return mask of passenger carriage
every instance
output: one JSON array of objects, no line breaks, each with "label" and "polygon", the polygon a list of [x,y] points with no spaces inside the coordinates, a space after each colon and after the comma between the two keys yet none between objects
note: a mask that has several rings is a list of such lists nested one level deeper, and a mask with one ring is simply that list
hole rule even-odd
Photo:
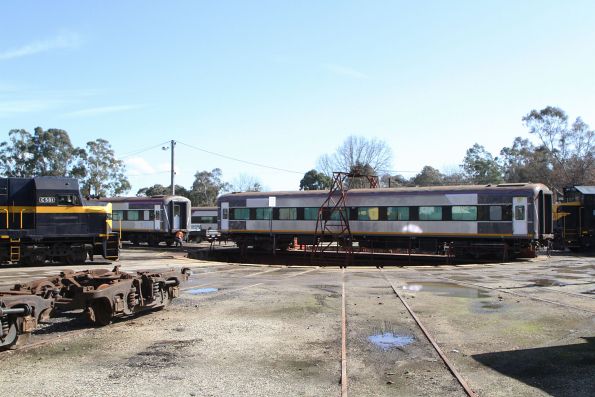
[{"label": "passenger carriage", "polygon": [[164,195],[166,196],[138,197],[124,197],[102,198],[101,201],[108,202],[112,204],[114,230],[120,233],[122,241],[129,241],[136,245],[146,243],[151,246],[157,246],[164,241],[168,246],[173,243],[176,232],[181,231],[188,234],[191,223],[191,205],[190,200],[182,196]]},{"label": "passenger carriage", "polygon": [[[506,255],[517,255],[525,251],[533,252],[536,246],[552,238],[552,192],[543,184],[502,184],[474,186],[447,186],[379,189],[354,189],[347,191],[345,208],[334,210],[323,208],[321,215],[331,227],[339,231],[340,210],[346,211],[345,218],[348,222],[353,242],[362,247],[387,248],[411,248],[416,250],[437,252],[446,245],[459,256],[469,254],[477,256],[490,251],[502,252]],[[298,191],[294,192],[254,192],[225,194],[218,199],[220,232],[223,238],[228,238],[243,246],[268,249],[274,241],[274,247],[284,249],[296,239],[299,244],[312,244],[322,237],[316,233],[320,207],[328,196],[329,191]]]}]

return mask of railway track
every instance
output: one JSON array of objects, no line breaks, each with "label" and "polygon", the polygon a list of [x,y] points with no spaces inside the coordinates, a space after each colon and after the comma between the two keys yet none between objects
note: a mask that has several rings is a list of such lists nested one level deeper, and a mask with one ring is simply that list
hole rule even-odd
[{"label": "railway track", "polygon": [[478,396],[471,388],[466,381],[460,374],[444,353],[427,329],[416,314],[402,296],[392,282],[380,268],[379,270],[383,277],[389,284],[396,297],[397,297],[406,309],[432,346],[444,363],[453,376],[454,376],[465,392],[470,397],[476,397]]},{"label": "railway track", "polygon": [[[397,289],[392,282],[380,268],[380,273],[385,281],[387,282],[395,295],[403,305],[424,335],[442,360],[449,371],[455,378],[466,394],[470,397],[479,397],[471,388],[466,381],[460,374],[444,353],[430,333],[413,310],[402,297]],[[346,293],[346,276],[345,278],[346,269],[342,267],[341,280],[341,349],[341,397],[348,397],[348,373],[347,369],[348,364],[347,351],[347,332]]]}]

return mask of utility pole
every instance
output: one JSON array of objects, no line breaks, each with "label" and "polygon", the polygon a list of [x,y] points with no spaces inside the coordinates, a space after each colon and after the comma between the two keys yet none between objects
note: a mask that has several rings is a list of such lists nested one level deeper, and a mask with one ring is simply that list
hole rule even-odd
[{"label": "utility pole", "polygon": [[[175,195],[175,182],[174,177],[175,173],[174,168],[174,148],[176,144],[176,140],[171,140],[170,142],[171,156],[171,195]],[[168,148],[167,146],[163,146],[161,150],[167,150]]]},{"label": "utility pole", "polygon": [[171,145],[170,143],[171,151],[171,194],[175,196],[175,188],[174,177],[175,173],[174,168],[174,149],[176,142],[175,140],[171,140]]}]

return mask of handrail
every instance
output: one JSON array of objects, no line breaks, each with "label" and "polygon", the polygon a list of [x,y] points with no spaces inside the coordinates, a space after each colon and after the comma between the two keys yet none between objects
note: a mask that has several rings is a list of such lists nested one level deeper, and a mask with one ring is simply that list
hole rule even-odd
[{"label": "handrail", "polygon": [[26,210],[27,211],[29,210],[24,208],[20,210],[20,229],[23,229],[23,214]]}]

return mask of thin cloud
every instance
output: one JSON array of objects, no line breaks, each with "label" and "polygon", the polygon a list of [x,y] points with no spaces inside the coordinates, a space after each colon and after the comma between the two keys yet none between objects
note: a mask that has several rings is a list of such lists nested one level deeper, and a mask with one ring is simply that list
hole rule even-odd
[{"label": "thin cloud", "polygon": [[[135,156],[124,160],[126,165],[128,177],[139,177],[162,174],[170,174],[170,162],[162,162],[155,164],[154,162],[150,162],[144,158],[140,156]],[[181,175],[181,169],[177,164],[174,169],[176,175]]]},{"label": "thin cloud", "polygon": [[123,112],[133,110],[139,109],[145,107],[142,105],[119,105],[115,106],[109,106],[89,108],[71,112],[64,114],[65,117],[87,117],[101,115],[111,113]]},{"label": "thin cloud", "polygon": [[42,99],[38,100],[32,99],[34,100],[22,100],[0,101],[0,118],[4,117],[8,117],[17,114],[21,114],[26,113],[43,111],[54,108],[64,102],[56,100],[44,100]]},{"label": "thin cloud", "polygon": [[358,79],[368,79],[369,76],[352,68],[340,65],[334,64],[323,64],[322,66],[329,71],[335,74],[342,76]]},{"label": "thin cloud", "polygon": [[156,172],[155,168],[145,159],[137,156],[138,157],[132,157],[125,160],[127,170],[129,174],[136,175],[152,174]]},{"label": "thin cloud", "polygon": [[0,51],[0,61],[13,59],[32,55],[57,49],[75,48],[79,46],[81,41],[79,36],[77,34],[70,32],[60,33],[58,36],[44,40],[35,41],[17,48],[3,51]]}]

